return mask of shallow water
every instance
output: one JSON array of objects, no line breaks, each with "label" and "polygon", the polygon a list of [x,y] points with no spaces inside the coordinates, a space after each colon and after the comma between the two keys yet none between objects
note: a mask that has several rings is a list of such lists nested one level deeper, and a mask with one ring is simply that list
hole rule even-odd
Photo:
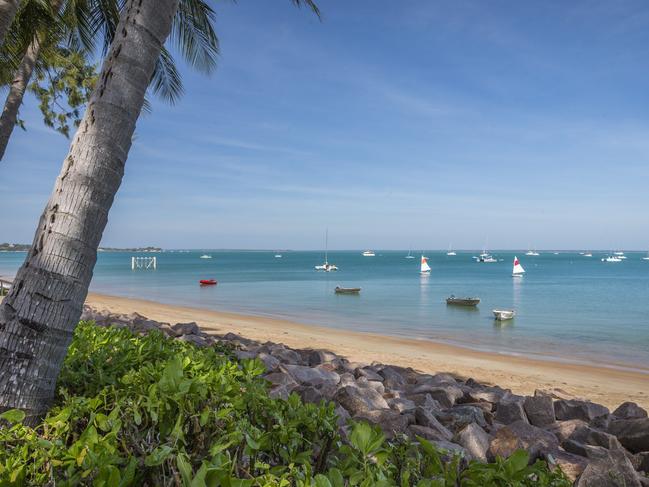
[{"label": "shallow water", "polygon": [[[445,252],[427,253],[432,270],[431,276],[419,275],[419,259],[405,259],[405,251],[376,251],[376,257],[363,257],[360,251],[329,252],[329,261],[339,266],[339,272],[316,272],[313,266],[323,261],[322,252],[282,252],[282,259],[274,258],[275,252],[211,251],[212,259],[199,259],[205,251],[178,252],[169,251],[156,254],[158,261],[158,270],[130,270],[131,253],[100,253],[91,287],[93,291],[183,305],[277,317],[338,328],[381,333],[458,344],[477,349],[510,354],[536,355],[570,361],[616,364],[632,368],[649,369],[649,261],[641,260],[645,253],[627,253],[627,261],[607,264],[599,260],[606,254],[597,253],[590,259],[575,252],[543,253],[537,258],[517,253],[528,274],[521,278],[510,277],[514,252],[493,252],[499,263],[487,264],[474,262],[474,252],[458,252],[458,256],[448,257]],[[444,299],[451,294],[481,297],[482,301],[476,310],[447,306]],[[0,274],[12,274],[23,261],[25,253],[0,253]],[[491,313],[492,308],[514,308],[518,314],[513,321],[496,324]],[[335,285],[363,288],[360,296],[334,294]],[[217,278],[218,287],[199,287],[198,279]]]}]

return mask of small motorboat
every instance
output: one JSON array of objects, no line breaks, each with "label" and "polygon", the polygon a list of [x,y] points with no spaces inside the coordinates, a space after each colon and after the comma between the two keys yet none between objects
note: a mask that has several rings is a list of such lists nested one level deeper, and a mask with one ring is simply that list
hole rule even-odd
[{"label": "small motorboat", "polygon": [[494,309],[492,311],[494,315],[495,320],[500,321],[504,321],[513,319],[515,316],[515,311],[513,310],[500,310]]},{"label": "small motorboat", "polygon": [[337,286],[335,289],[335,293],[338,294],[359,294],[361,290],[361,288],[348,288]]},{"label": "small motorboat", "polygon": [[480,302],[480,298],[474,297],[466,297],[462,298],[452,295],[446,299],[447,305],[468,306],[477,306]]},{"label": "small motorboat", "polygon": [[212,256],[207,254],[205,254],[200,256],[201,259],[212,259]]},{"label": "small motorboat", "polygon": [[362,255],[366,257],[373,257],[375,256],[375,252],[370,250],[365,250],[367,251],[362,252]]},{"label": "small motorboat", "polygon": [[213,279],[203,279],[205,280],[200,280],[199,283],[202,286],[207,286],[216,285],[217,283],[217,281]]}]

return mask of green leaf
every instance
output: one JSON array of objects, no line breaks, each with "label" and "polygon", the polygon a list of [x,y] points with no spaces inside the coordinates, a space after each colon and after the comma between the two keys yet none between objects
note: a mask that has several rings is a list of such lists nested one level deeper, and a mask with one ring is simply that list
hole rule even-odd
[{"label": "green leaf", "polygon": [[25,419],[25,414],[22,410],[16,409],[12,409],[7,411],[6,411],[0,415],[0,419],[3,419],[11,423],[20,423]]},{"label": "green leaf", "polygon": [[506,462],[510,467],[513,472],[518,472],[524,470],[527,466],[529,462],[529,455],[526,451],[521,449],[516,451],[508,458]]},{"label": "green leaf", "polygon": [[169,456],[173,450],[172,446],[166,445],[162,445],[154,449],[145,459],[145,465],[151,467],[161,465]]},{"label": "green leaf", "polygon": [[333,487],[331,483],[324,475],[320,474],[319,474],[315,476],[315,486],[318,487]]}]

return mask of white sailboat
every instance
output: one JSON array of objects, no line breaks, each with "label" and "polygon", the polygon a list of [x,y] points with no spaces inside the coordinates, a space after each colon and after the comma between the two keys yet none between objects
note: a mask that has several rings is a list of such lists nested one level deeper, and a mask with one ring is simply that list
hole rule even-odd
[{"label": "white sailboat", "polygon": [[408,259],[413,259],[416,257],[412,255],[411,254],[411,250],[410,247],[407,255],[405,258]]},{"label": "white sailboat", "polygon": [[538,256],[540,255],[537,251],[533,250],[529,250],[525,255],[530,256]]},{"label": "white sailboat", "polygon": [[588,252],[581,254],[585,257],[593,257],[593,254],[591,252]]},{"label": "white sailboat", "polygon": [[315,266],[315,270],[329,272],[338,270],[337,266],[333,264],[328,263],[328,230],[327,228],[325,238],[325,260],[323,264]]},{"label": "white sailboat", "polygon": [[449,247],[448,251],[446,255],[449,256],[455,256],[458,254],[453,250],[452,249],[452,244],[450,244]]},{"label": "white sailboat", "polygon": [[526,272],[520,263],[517,257],[515,256],[514,258],[512,276],[515,277],[520,277]]},{"label": "white sailboat", "polygon": [[643,256],[643,260],[648,261],[649,261],[649,252],[647,252],[647,254],[644,258]]},{"label": "white sailboat", "polygon": [[431,270],[430,266],[428,264],[428,258],[422,255],[421,258],[420,274],[430,274]]}]

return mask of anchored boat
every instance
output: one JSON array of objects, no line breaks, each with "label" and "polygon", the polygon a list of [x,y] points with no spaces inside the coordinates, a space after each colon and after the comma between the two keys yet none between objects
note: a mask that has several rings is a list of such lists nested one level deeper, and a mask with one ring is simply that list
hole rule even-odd
[{"label": "anchored boat", "polygon": [[202,286],[207,286],[216,285],[217,283],[217,281],[213,279],[206,279],[204,280],[200,280],[199,283]]},{"label": "anchored boat", "polygon": [[359,294],[361,290],[361,288],[348,288],[337,286],[335,289],[335,293],[338,294]]},{"label": "anchored boat", "polygon": [[477,306],[480,302],[480,298],[474,297],[465,297],[463,298],[452,295],[446,299],[447,305],[468,306]]},{"label": "anchored boat", "polygon": [[513,319],[515,315],[515,311],[513,310],[500,310],[494,309],[492,311],[494,315],[495,320],[500,321],[504,321]]}]

